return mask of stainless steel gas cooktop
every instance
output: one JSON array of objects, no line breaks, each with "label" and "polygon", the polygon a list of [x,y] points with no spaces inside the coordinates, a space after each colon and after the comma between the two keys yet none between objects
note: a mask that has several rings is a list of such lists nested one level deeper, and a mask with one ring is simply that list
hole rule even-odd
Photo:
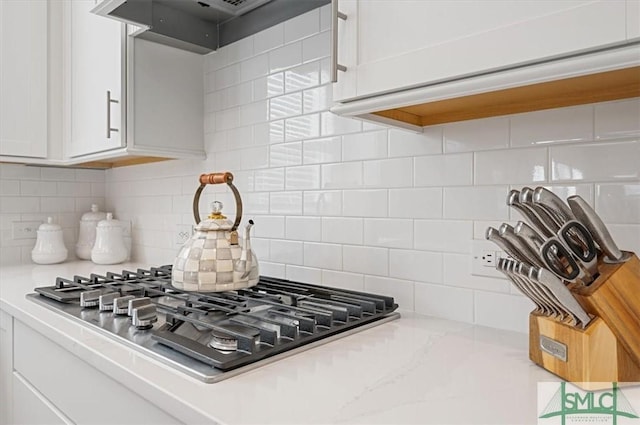
[{"label": "stainless steel gas cooktop", "polygon": [[171,286],[171,265],[148,269],[101,275],[93,274],[88,277],[75,276],[71,279],[57,278],[54,286],[35,288],[36,293],[27,295],[29,299],[65,316],[97,329],[110,337],[207,383],[216,382],[310,348],[397,318],[397,305],[392,297],[320,286],[261,276],[259,284],[249,289],[217,293],[199,293],[177,290]]}]

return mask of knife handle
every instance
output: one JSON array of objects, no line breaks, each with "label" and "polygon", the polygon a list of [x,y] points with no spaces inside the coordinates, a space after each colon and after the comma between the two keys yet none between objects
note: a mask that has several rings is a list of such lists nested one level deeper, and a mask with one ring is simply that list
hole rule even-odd
[{"label": "knife handle", "polygon": [[623,262],[625,257],[621,250],[618,248],[607,228],[599,216],[594,210],[583,198],[578,195],[574,195],[567,198],[567,201],[576,218],[585,225],[600,248],[606,255],[608,260],[612,262]]}]

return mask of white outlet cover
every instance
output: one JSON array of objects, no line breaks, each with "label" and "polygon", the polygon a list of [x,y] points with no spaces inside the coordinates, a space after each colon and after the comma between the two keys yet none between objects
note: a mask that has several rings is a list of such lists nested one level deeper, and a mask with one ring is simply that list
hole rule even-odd
[{"label": "white outlet cover", "polygon": [[495,267],[485,266],[482,257],[488,251],[495,253],[495,262],[497,263],[498,259],[507,256],[500,248],[491,241],[474,239],[472,242],[472,275],[478,276],[500,278],[506,279],[505,275],[501,272],[495,269]]},{"label": "white outlet cover", "polygon": [[27,239],[36,239],[37,235],[37,231],[42,221],[14,221],[12,224],[12,240]]}]

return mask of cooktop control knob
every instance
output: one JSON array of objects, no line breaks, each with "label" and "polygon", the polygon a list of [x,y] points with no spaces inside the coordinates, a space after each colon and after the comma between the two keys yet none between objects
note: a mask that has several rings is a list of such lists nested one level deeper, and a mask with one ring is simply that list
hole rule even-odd
[{"label": "cooktop control knob", "polygon": [[114,305],[114,300],[122,295],[117,292],[110,293],[99,295],[99,311],[113,311]]},{"label": "cooktop control knob", "polygon": [[148,329],[152,328],[153,324],[158,320],[157,315],[156,304],[146,304],[132,309],[132,324],[138,329]]},{"label": "cooktop control knob", "polygon": [[131,299],[132,301],[135,297],[131,295],[115,298],[113,302],[113,313],[117,315],[127,315],[129,310],[128,304]]},{"label": "cooktop control knob", "polygon": [[151,304],[151,299],[148,297],[139,297],[141,298],[136,298],[129,300],[128,305],[128,313],[127,311],[128,316],[132,317],[133,315],[133,310],[142,306]]},{"label": "cooktop control knob", "polygon": [[100,290],[88,290],[80,294],[80,306],[84,308],[90,307],[94,307],[98,306],[99,302],[99,298],[102,293]]}]

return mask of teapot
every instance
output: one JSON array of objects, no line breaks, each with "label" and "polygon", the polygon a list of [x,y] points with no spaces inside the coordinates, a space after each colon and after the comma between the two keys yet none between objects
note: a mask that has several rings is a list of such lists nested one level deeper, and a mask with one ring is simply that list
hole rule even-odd
[{"label": "teapot", "polygon": [[[171,285],[178,289],[202,292],[217,292],[242,289],[257,285],[259,278],[259,268],[257,259],[251,248],[250,239],[250,230],[254,223],[250,219],[244,231],[244,239],[239,238],[237,230],[242,218],[242,203],[240,195],[233,183],[233,174],[229,172],[204,174],[199,177],[200,185],[194,194],[193,211],[196,224],[194,233],[181,249],[173,264]],[[235,220],[231,222],[222,213],[223,203],[216,201],[212,203],[212,213],[204,220],[200,222],[199,204],[201,192],[209,184],[223,184],[226,183],[234,195],[236,204]]]}]

